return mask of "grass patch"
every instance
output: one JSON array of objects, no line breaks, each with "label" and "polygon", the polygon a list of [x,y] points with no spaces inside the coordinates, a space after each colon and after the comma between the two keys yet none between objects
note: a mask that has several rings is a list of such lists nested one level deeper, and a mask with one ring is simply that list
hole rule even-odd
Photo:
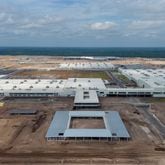
[{"label": "grass patch", "polygon": [[26,71],[20,72],[15,74],[14,76],[13,74],[13,78],[16,78],[18,76],[23,78],[27,77],[26,78],[30,77],[28,78],[57,78],[61,79],[74,78],[94,78],[109,79],[108,75],[103,71],[83,71],[67,70],[52,70],[48,71],[44,70],[28,70]]},{"label": "grass patch", "polygon": [[92,72],[88,71],[90,72],[80,72],[78,76],[78,78],[96,78],[109,79],[108,75],[104,72],[98,71],[99,72],[95,72],[91,71]]},{"label": "grass patch", "polygon": [[125,83],[129,83],[130,81],[127,77],[123,75],[119,72],[116,71],[111,73],[118,79]]}]

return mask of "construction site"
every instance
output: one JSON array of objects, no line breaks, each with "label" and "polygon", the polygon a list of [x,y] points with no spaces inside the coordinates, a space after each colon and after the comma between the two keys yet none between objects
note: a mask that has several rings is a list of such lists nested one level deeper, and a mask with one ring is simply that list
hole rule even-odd
[{"label": "construction site", "polygon": [[[0,164],[124,164],[144,164],[153,165],[158,164],[162,165],[165,164],[165,113],[164,109],[165,103],[163,82],[159,85],[147,80],[152,80],[152,74],[163,75],[163,71],[164,61],[159,62],[148,61],[142,62],[138,58],[136,62],[140,65],[144,64],[147,68],[146,72],[136,69],[136,73],[129,69],[120,71],[117,70],[109,64],[108,68],[103,67],[100,72],[100,67],[93,71],[93,64],[91,71],[88,66],[86,71],[72,68],[68,71],[64,72],[64,68],[62,69],[53,68],[53,71],[46,67],[47,64],[42,64],[43,68],[35,69],[41,64],[39,59],[38,64],[34,64],[32,57],[27,58],[19,57],[4,57],[9,59],[6,64],[4,58],[0,65],[2,78],[0,88],[7,91],[14,88],[15,93],[19,94],[18,91],[25,90],[29,86],[28,82],[34,81],[32,91],[37,87],[37,90],[43,89],[42,82],[38,82],[39,79],[44,79],[44,85],[49,82],[48,95],[37,95],[25,95],[25,91],[18,95],[4,95],[2,90],[0,90],[1,95],[0,106]],[[150,91],[153,95],[162,97],[156,97],[144,95],[136,95],[123,96],[122,94],[112,95],[109,90],[114,89],[113,94],[119,90],[123,90],[129,88],[147,90],[151,90],[148,84],[155,87]],[[52,88],[50,79],[57,79],[58,84],[58,79],[62,79],[63,81],[57,90],[60,88],[70,88],[70,83],[72,83],[72,90],[65,95],[53,95],[49,92]],[[64,63],[64,59],[55,60],[51,58],[46,60],[52,63],[51,67],[55,66],[58,60]],[[124,130],[127,136],[123,138],[123,134],[120,139],[115,137],[119,134],[119,130]],[[113,66],[118,67],[119,60],[103,63],[114,63]],[[58,132],[58,136],[54,136],[54,130],[63,130],[63,132]],[[161,64],[161,70],[153,73],[152,67],[159,69]],[[60,120],[55,120],[55,125],[50,126],[55,117]],[[23,60],[26,64],[27,68],[22,68]],[[144,84],[140,81],[144,76],[149,77],[144,79]],[[58,127],[59,122],[63,123],[62,128]],[[120,122],[114,123],[119,120],[123,126],[119,128]],[[53,140],[52,135],[48,137],[49,133],[53,133]],[[123,65],[127,66],[126,59]],[[23,83],[21,85],[22,80],[28,80]],[[63,122],[64,115],[67,119]],[[81,79],[88,78],[84,82]],[[98,83],[92,80],[96,78]],[[118,114],[116,118],[111,116]],[[57,114],[63,118],[56,117]],[[84,64],[87,60],[82,60]],[[131,74],[136,75],[132,78]],[[159,80],[160,76],[155,79]],[[38,84],[34,85],[37,80]],[[74,62],[73,60],[67,60]],[[66,81],[69,78],[73,78]]]}]

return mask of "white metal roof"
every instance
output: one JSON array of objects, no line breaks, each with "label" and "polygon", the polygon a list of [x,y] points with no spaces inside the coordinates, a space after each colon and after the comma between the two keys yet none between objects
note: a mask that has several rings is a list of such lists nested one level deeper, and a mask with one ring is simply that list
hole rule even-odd
[{"label": "white metal roof", "polygon": [[59,67],[61,69],[76,69],[74,70],[78,69],[82,69],[86,70],[93,69],[107,69],[114,68],[114,65],[109,62],[102,62],[98,61],[100,62],[75,62],[61,63]]},{"label": "white metal roof", "polygon": [[0,75],[0,79],[6,77],[6,75]]},{"label": "white metal roof", "polygon": [[65,84],[66,80],[53,80],[41,79],[43,80],[37,79],[0,79],[0,90],[3,90],[15,92],[16,92],[34,92],[52,92],[53,94],[54,90],[59,90],[63,89]]},{"label": "white metal roof", "polygon": [[100,89],[106,89],[106,88],[102,79],[98,79],[92,78],[94,79],[80,78],[69,78],[69,79],[62,80],[64,79],[0,79],[0,90],[6,90],[13,91],[11,90],[22,92],[20,91],[24,91],[29,92],[27,91],[39,92],[44,91],[42,92],[50,91],[54,92],[55,91],[67,89],[91,89],[95,90]]},{"label": "white metal roof", "polygon": [[165,88],[165,69],[120,69],[123,74],[132,79],[136,81],[141,81],[147,83],[149,87],[154,88]]},{"label": "white metal roof", "polygon": [[96,91],[92,90],[76,90],[76,95],[75,96],[74,103],[99,103],[99,101]]},{"label": "white metal roof", "polygon": [[66,83],[65,86],[65,88],[69,88],[84,89],[91,89],[95,90],[100,89],[106,89],[105,85],[102,79],[98,78],[69,78]]}]

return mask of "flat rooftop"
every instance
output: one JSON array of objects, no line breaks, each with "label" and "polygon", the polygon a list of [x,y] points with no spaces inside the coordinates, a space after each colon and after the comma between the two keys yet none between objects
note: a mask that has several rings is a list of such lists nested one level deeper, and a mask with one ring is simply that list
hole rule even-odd
[{"label": "flat rooftop", "polygon": [[[130,138],[130,136],[123,122],[120,117],[119,113],[115,111],[57,111],[54,116],[46,135],[47,140],[54,138],[52,139],[65,138],[75,138],[77,137],[84,138]],[[77,118],[89,118],[90,121],[90,118],[102,118],[104,122],[105,128],[97,128],[93,129],[89,128],[81,129],[83,128],[70,128],[71,119],[76,117]]]},{"label": "flat rooftop", "polygon": [[98,61],[100,62],[69,62],[61,63],[59,67],[61,69],[70,69],[77,70],[75,69],[80,70],[78,69],[83,70],[93,70],[91,69],[95,70],[99,69],[102,70],[106,69],[110,69],[114,68],[114,65],[109,62],[104,62]]},{"label": "flat rooftop", "polygon": [[149,87],[154,88],[165,88],[165,69],[122,69],[122,73],[128,77],[134,79],[132,80],[140,81],[138,80],[145,82]]},{"label": "flat rooftop", "polygon": [[75,104],[85,104],[92,103],[99,104],[99,101],[96,91],[92,90],[77,90],[76,93],[74,101]]},{"label": "flat rooftop", "polygon": [[65,88],[69,89],[67,88],[82,89],[94,89],[92,90],[101,89],[106,89],[106,87],[102,79],[98,78],[70,78],[66,81]]},{"label": "flat rooftop", "polygon": [[53,93],[51,92],[56,91],[68,89],[91,89],[95,90],[100,89],[106,89],[105,85],[102,79],[96,78],[70,78],[68,79],[0,79],[0,91],[7,90],[17,92],[22,92],[20,91],[27,92],[29,91],[38,92],[44,91],[42,92],[48,92]]}]

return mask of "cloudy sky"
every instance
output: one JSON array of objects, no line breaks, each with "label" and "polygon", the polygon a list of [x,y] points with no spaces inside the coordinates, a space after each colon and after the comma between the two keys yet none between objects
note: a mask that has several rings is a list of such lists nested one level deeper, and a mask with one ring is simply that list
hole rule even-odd
[{"label": "cloudy sky", "polygon": [[61,46],[68,47],[81,46],[98,47],[96,46],[105,47],[123,47],[128,46],[139,47],[137,46],[150,47],[165,46],[165,0],[0,0],[0,46]]}]

